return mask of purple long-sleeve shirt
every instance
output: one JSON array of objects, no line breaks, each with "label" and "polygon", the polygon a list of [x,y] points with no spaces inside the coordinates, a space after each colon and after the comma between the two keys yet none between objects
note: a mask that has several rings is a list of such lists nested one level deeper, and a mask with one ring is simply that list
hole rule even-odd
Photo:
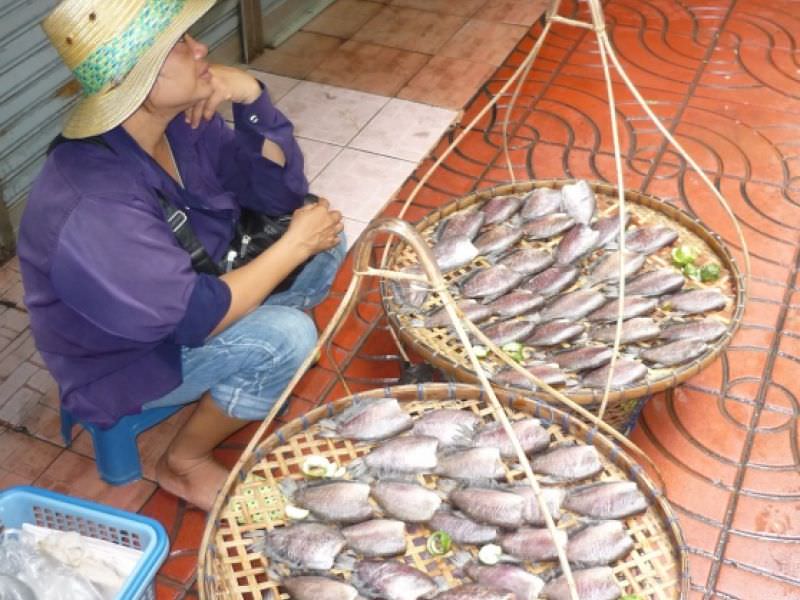
[{"label": "purple long-sleeve shirt", "polygon": [[[180,347],[202,345],[230,307],[230,289],[219,278],[194,272],[188,255],[178,244],[166,222],[156,189],[169,201],[186,212],[194,232],[212,257],[219,260],[228,248],[241,207],[253,208],[273,215],[289,213],[301,205],[308,188],[302,154],[294,138],[292,124],[272,105],[266,90],[252,105],[234,105],[235,131],[228,127],[219,115],[193,131],[180,115],[171,122],[166,132],[185,188],[181,187],[141,149],[120,125],[102,136],[103,144],[71,140],[53,149],[31,191],[19,231],[18,252],[33,336],[43,359],[59,385],[62,403],[77,417],[106,428],[122,417],[139,412],[142,405],[173,390],[181,381]],[[264,137],[280,145],[287,160],[284,168],[261,156]]]}]

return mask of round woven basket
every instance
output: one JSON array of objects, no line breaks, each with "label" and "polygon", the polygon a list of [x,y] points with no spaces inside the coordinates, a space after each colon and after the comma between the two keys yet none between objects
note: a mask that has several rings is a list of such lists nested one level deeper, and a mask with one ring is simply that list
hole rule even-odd
[{"label": "round woven basket", "polygon": [[[437,408],[457,408],[471,410],[488,422],[494,419],[491,407],[485,402],[482,388],[465,384],[421,384],[380,389],[345,398],[316,409],[281,428],[258,444],[249,456],[244,457],[237,482],[226,495],[220,513],[208,525],[209,531],[200,552],[201,597],[255,600],[263,597],[288,598],[276,582],[269,580],[267,559],[250,549],[253,540],[268,530],[285,525],[284,500],[277,485],[284,478],[301,478],[301,465],[309,455],[323,456],[341,466],[368,452],[372,445],[319,437],[319,421],[332,416],[347,408],[357,398],[361,400],[393,396],[412,417]],[[646,513],[623,520],[634,543],[634,548],[628,556],[611,566],[624,594],[636,594],[643,598],[662,600],[683,597],[688,593],[688,561],[683,537],[675,516],[668,503],[635,462],[607,438],[569,415],[542,402],[500,391],[498,397],[510,417],[534,415],[547,427],[553,443],[570,442],[594,445],[601,457],[604,469],[594,480],[633,480],[650,501]],[[424,525],[408,525],[406,556],[400,559],[433,577],[442,578],[452,587],[461,582],[447,556],[431,556],[426,550],[426,541],[431,532]],[[555,563],[544,563],[530,568],[532,572],[542,574],[553,570]],[[577,518],[566,511],[558,527],[571,527]],[[508,481],[525,479],[522,471],[508,468]],[[419,480],[430,487],[435,486],[436,477],[426,475]],[[340,576],[347,578],[349,574],[336,572]]]},{"label": "round woven basket", "polygon": [[[744,281],[734,259],[720,237],[686,212],[657,198],[633,191],[625,191],[626,210],[631,214],[631,225],[666,225],[676,230],[680,236],[672,247],[683,245],[693,247],[700,257],[710,258],[721,267],[720,279],[706,284],[695,281],[694,286],[717,287],[729,299],[725,309],[713,314],[727,326],[726,331],[704,354],[689,362],[673,368],[650,369],[646,378],[635,385],[611,390],[604,418],[607,423],[626,434],[635,423],[643,402],[653,393],[676,386],[710,364],[728,343],[741,322],[745,301]],[[423,305],[416,310],[396,300],[393,286],[386,280],[381,280],[381,290],[384,307],[392,326],[404,342],[425,359],[459,381],[474,382],[478,380],[463,346],[451,328],[426,328],[417,326],[422,317],[443,305],[439,294],[431,293]],[[558,189],[576,180],[538,180],[497,186],[458,199],[431,213],[414,225],[432,247],[437,229],[443,220],[461,211],[474,210],[494,196],[520,194],[542,187]],[[597,216],[604,216],[615,213],[618,208],[617,187],[601,183],[590,183],[597,198]],[[603,395],[603,390],[583,387],[561,388],[561,392],[585,408],[596,413]],[[392,247],[386,268],[397,270],[416,265],[419,260],[409,245],[400,243]],[[465,267],[444,275],[448,283],[460,280],[474,270],[490,266],[484,257],[478,257]],[[648,257],[642,271],[671,265],[671,257],[667,248]],[[514,247],[551,249],[559,243],[561,235],[542,241],[530,242],[523,239]],[[490,375],[503,368],[502,362],[491,354],[480,362]],[[675,317],[660,307],[651,316],[659,323]],[[572,287],[577,288],[584,284],[585,266],[580,277]],[[553,401],[550,396],[540,393],[536,396],[545,401]],[[578,345],[563,344],[562,348],[567,349]]]}]

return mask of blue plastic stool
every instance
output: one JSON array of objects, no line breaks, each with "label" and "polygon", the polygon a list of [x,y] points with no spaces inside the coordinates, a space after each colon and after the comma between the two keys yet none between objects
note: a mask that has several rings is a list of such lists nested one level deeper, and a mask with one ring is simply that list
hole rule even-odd
[{"label": "blue plastic stool", "polygon": [[182,408],[182,405],[145,410],[139,414],[124,417],[115,425],[108,429],[101,429],[94,425],[81,422],[75,419],[71,413],[62,407],[60,412],[61,416],[61,433],[66,445],[71,445],[73,424],[79,423],[91,434],[99,473],[103,480],[113,485],[121,485],[141,478],[142,474],[139,453],[136,441],[138,434],[166,419]]}]

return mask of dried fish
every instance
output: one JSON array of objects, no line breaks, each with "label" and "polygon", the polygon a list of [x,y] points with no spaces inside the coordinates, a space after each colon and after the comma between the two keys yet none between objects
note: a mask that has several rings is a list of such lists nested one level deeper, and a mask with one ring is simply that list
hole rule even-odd
[{"label": "dried fish", "polygon": [[628,555],[635,545],[627,532],[622,522],[615,520],[608,520],[594,523],[589,523],[574,532],[570,532],[567,547],[567,557],[570,563],[586,567],[591,567],[608,565]]},{"label": "dried fish", "polygon": [[304,575],[303,576],[289,577],[282,580],[281,584],[289,594],[292,599],[297,600],[357,600],[358,592],[355,588],[344,582],[327,577]]},{"label": "dried fish", "polygon": [[678,236],[678,232],[666,226],[644,226],[635,229],[627,233],[625,241],[626,247],[629,250],[646,254],[651,254],[666,246],[671,244],[677,240]]},{"label": "dried fish", "polygon": [[574,263],[595,248],[597,241],[599,237],[599,233],[588,225],[579,223],[567,232],[559,243],[556,252],[556,263],[560,265],[568,265]]},{"label": "dried fish", "polygon": [[320,436],[325,437],[337,437],[363,441],[370,441],[386,439],[410,428],[413,423],[411,418],[400,406],[395,398],[381,398],[361,401],[355,400],[350,407],[334,418],[320,421]]},{"label": "dried fish", "polygon": [[541,240],[550,238],[560,234],[566,231],[575,225],[575,220],[570,216],[564,213],[552,213],[529,221],[522,226],[522,232],[526,239],[531,240]]},{"label": "dried fish", "polygon": [[[619,281],[619,269],[620,251],[616,251],[602,257],[587,279],[590,283],[595,284],[602,283],[608,281]],[[624,274],[626,281],[628,277],[639,270],[644,264],[647,256],[634,252],[625,251],[624,256]]]},{"label": "dried fish", "polygon": [[440,270],[445,273],[457,269],[470,263],[479,254],[478,249],[467,236],[452,236],[438,242],[434,248],[433,253],[435,261]]},{"label": "dried fish", "polygon": [[470,578],[484,585],[505,590],[514,593],[514,600],[536,600],[544,585],[544,580],[518,566],[506,564],[487,566],[472,562],[465,567],[465,571]]},{"label": "dried fish", "polygon": [[[622,322],[620,344],[627,344],[657,338],[661,331],[659,325],[654,319],[647,317],[636,317]],[[616,324],[599,327],[593,327],[590,331],[590,337],[601,342],[613,343],[616,331]]]},{"label": "dried fish", "polygon": [[606,302],[606,297],[598,291],[593,289],[580,289],[565,294],[555,299],[551,304],[541,311],[540,316],[542,322],[550,321],[560,319],[566,319],[575,321],[584,317],[601,306]]},{"label": "dried fish", "polygon": [[353,523],[363,521],[373,516],[372,508],[369,502],[370,486],[362,482],[343,480],[325,481],[303,485],[292,492],[286,494],[288,485],[295,484],[294,480],[284,479],[282,483],[285,495],[292,498],[293,503],[310,511],[319,519],[345,523]]},{"label": "dried fish", "polygon": [[420,473],[433,471],[437,464],[436,453],[438,449],[438,440],[432,437],[420,436],[404,436],[394,438],[371,450],[365,457],[352,461],[349,466],[352,473],[359,474],[365,467],[374,473]]},{"label": "dried fish", "polygon": [[255,551],[262,551],[267,558],[286,564],[293,569],[301,569],[321,571],[330,570],[333,566],[336,558],[346,544],[346,540],[335,527],[318,523],[309,522],[296,524],[288,527],[281,527],[263,532],[263,541],[256,541],[251,548]]},{"label": "dried fish", "polygon": [[634,481],[605,481],[600,483],[592,484],[571,490],[564,502],[563,507],[582,515],[597,519],[620,519],[644,512],[648,506],[647,500]]},{"label": "dried fish", "polygon": [[535,472],[548,476],[550,481],[565,482],[577,481],[591,477],[602,471],[603,467],[598,453],[594,446],[579,444],[566,444],[557,446],[545,453],[535,456],[531,461],[531,466]]},{"label": "dried fish", "polygon": [[[567,378],[565,373],[556,364],[548,363],[539,363],[541,364],[525,365],[525,369],[545,383],[552,386],[559,385],[566,383]],[[535,384],[529,379],[515,370],[509,367],[501,370],[492,377],[492,380],[499,385],[507,385],[525,388],[533,390],[536,388]]]},{"label": "dried fish", "polygon": [[515,214],[522,205],[522,201],[518,196],[495,196],[484,204],[481,210],[486,215],[484,225],[490,225],[505,222]]},{"label": "dried fish", "polygon": [[547,346],[559,344],[567,342],[576,338],[584,332],[584,327],[581,323],[565,320],[556,320],[538,325],[525,343],[532,346]]},{"label": "dried fish", "polygon": [[[598,231],[599,235],[597,242],[597,248],[605,247],[613,242],[617,241],[619,233],[619,216],[618,213],[597,220],[593,225],[594,229]],[[623,231],[630,222],[630,213],[626,212],[624,216]]]},{"label": "dried fish", "polygon": [[642,352],[641,357],[649,362],[668,367],[675,366],[691,361],[705,353],[709,347],[702,339],[692,338],[682,339],[659,346],[652,347]]},{"label": "dried fish", "polygon": [[366,557],[386,557],[406,553],[406,526],[404,521],[388,519],[375,519],[367,521],[341,529],[346,539],[348,547]]},{"label": "dried fish", "polygon": [[512,592],[506,591],[496,587],[485,586],[480,584],[463,584],[443,592],[436,596],[436,600],[515,600],[515,596]]},{"label": "dried fish", "polygon": [[499,260],[499,264],[503,264],[512,270],[525,275],[532,275],[552,266],[555,260],[551,253],[545,250],[534,248],[522,248],[511,253]]},{"label": "dried fish", "polygon": [[550,268],[536,275],[522,285],[521,288],[546,297],[555,295],[566,289],[576,281],[580,273],[576,268],[568,266],[560,267]]},{"label": "dried fish", "polygon": [[727,330],[727,326],[723,323],[713,318],[708,318],[698,321],[691,321],[684,323],[678,323],[670,324],[661,331],[660,337],[668,340],[691,339],[697,339],[706,342],[710,342],[714,341],[723,335]]},{"label": "dried fish", "polygon": [[504,551],[516,558],[523,560],[534,562],[553,560],[557,558],[557,545],[564,547],[567,542],[567,533],[561,529],[556,531],[555,540],[547,528],[536,528],[522,527],[513,532],[500,537],[500,545]]},{"label": "dried fish", "polygon": [[[589,569],[572,571],[579,599],[584,600],[616,600],[621,597],[622,593],[611,567],[600,567]],[[549,600],[572,600],[572,596],[565,576],[561,576],[545,584],[542,595]]]},{"label": "dried fish", "polygon": [[[640,316],[652,312],[658,305],[658,299],[641,296],[625,296],[623,303],[623,311],[622,318],[625,320]],[[608,302],[602,307],[588,315],[587,320],[594,322],[608,322],[617,320],[619,309],[619,299],[615,299]]]},{"label": "dried fish", "polygon": [[502,318],[507,319],[526,314],[540,307],[544,302],[544,297],[526,290],[520,289],[509,292],[486,305],[495,314]]},{"label": "dried fish", "polygon": [[[685,278],[683,274],[671,268],[664,268],[645,272],[638,276],[634,279],[626,283],[625,291],[626,295],[652,296],[652,297],[674,292],[680,290],[683,286],[685,282]],[[609,295],[616,296],[619,291],[615,288],[610,288]]]},{"label": "dried fish", "polygon": [[516,287],[522,279],[523,275],[514,271],[503,265],[499,264],[488,268],[476,271],[461,284],[461,290],[464,296],[472,298],[487,298],[501,295]]},{"label": "dried fish", "polygon": [[568,184],[562,187],[562,204],[566,213],[573,217],[579,223],[588,225],[593,218],[596,206],[596,200],[594,192],[586,180],[579,180],[573,184]]},{"label": "dried fish", "polygon": [[538,218],[559,211],[561,207],[562,198],[562,194],[560,190],[548,188],[536,188],[524,197],[524,202],[520,212],[521,218],[526,221]]},{"label": "dried fish", "polygon": [[456,445],[471,437],[481,422],[480,418],[471,411],[458,409],[437,409],[425,413],[416,420],[412,430],[412,434],[434,437],[438,439],[441,447]]},{"label": "dried fish", "polygon": [[[542,450],[550,444],[550,436],[546,428],[542,427],[539,420],[534,418],[526,418],[512,422],[512,429],[526,454],[537,452]],[[502,457],[507,458],[516,457],[516,453],[506,431],[498,421],[485,426],[478,431],[473,440],[474,445],[480,447],[492,447],[498,449]]]},{"label": "dried fish", "polygon": [[440,454],[435,472],[438,475],[458,480],[466,480],[473,481],[483,479],[499,479],[505,475],[504,465],[498,448],[492,447],[478,447],[461,450],[457,450]]},{"label": "dried fish", "polygon": [[412,567],[396,561],[378,561],[367,560],[358,562],[353,572],[352,583],[358,589],[360,593],[368,598],[387,600],[417,600],[421,598],[432,598],[438,590],[436,583],[426,574]]},{"label": "dried fish", "polygon": [[567,371],[579,371],[598,368],[609,362],[613,354],[612,349],[604,346],[586,346],[556,354],[551,358],[563,369]]},{"label": "dried fish", "polygon": [[[637,360],[621,357],[614,363],[614,370],[611,381],[611,388],[615,389],[627,386],[637,382],[644,378],[648,372],[647,367]],[[583,375],[581,379],[584,386],[591,388],[604,388],[606,385],[611,364],[591,371]]]},{"label": "dried fish", "polygon": [[725,307],[727,303],[726,297],[716,288],[709,289],[694,289],[678,293],[668,298],[665,304],[672,310],[678,313],[689,314],[696,314],[706,312],[719,310]]},{"label": "dried fish", "polygon": [[510,343],[519,341],[528,337],[536,326],[537,319],[531,317],[497,322],[481,328],[482,332],[494,343],[500,346]]},{"label": "dried fish", "polygon": [[372,496],[383,510],[391,517],[407,522],[427,522],[442,504],[442,499],[437,493],[419,484],[401,481],[381,480],[372,485]]},{"label": "dried fish", "polygon": [[446,510],[437,510],[428,524],[432,530],[442,530],[449,534],[453,542],[460,544],[473,544],[480,545],[492,542],[497,538],[498,530],[495,526],[477,523],[467,518]]},{"label": "dried fish", "polygon": [[[540,508],[534,492],[528,484],[511,487],[512,491],[522,496],[526,499],[526,503],[523,514],[524,521],[531,525],[543,526],[545,523],[545,518]],[[560,508],[566,494],[566,489],[559,487],[542,487],[539,488],[549,512],[554,521],[558,521],[561,515]]]},{"label": "dried fish", "polygon": [[[470,298],[466,298],[457,302],[457,306],[461,309],[465,317],[474,323],[479,323],[494,315],[490,307]],[[451,323],[450,317],[444,307],[443,306],[421,320],[412,321],[412,326],[417,327],[433,328],[436,327],[449,327]]]},{"label": "dried fish", "polygon": [[485,218],[485,213],[479,210],[478,211],[458,213],[446,219],[442,224],[437,235],[440,241],[450,237],[459,236],[465,236],[471,240],[473,240],[483,225]]},{"label": "dried fish", "polygon": [[455,490],[449,496],[451,502],[466,515],[477,522],[511,529],[518,527],[523,523],[523,518],[526,501],[522,496],[514,493],[497,489],[469,487]]},{"label": "dried fish", "polygon": [[481,255],[485,255],[502,252],[515,244],[523,236],[523,230],[509,223],[500,223],[478,236],[474,243]]}]

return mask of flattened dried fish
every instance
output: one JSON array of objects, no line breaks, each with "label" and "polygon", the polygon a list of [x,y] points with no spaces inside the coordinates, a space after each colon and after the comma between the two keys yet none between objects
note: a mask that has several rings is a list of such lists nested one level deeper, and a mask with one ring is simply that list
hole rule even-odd
[{"label": "flattened dried fish", "polygon": [[[619,214],[615,214],[599,219],[593,225],[594,229],[598,231],[599,235],[597,242],[597,247],[605,247],[613,242],[617,241],[619,233]],[[623,230],[626,228],[630,220],[630,213],[626,211],[624,217]]]},{"label": "flattened dried fish", "polygon": [[541,311],[540,316],[542,322],[552,321],[558,319],[566,319],[575,321],[584,317],[601,306],[606,302],[606,297],[598,291],[593,289],[580,289],[565,294],[555,299],[551,304]]},{"label": "flattened dried fish", "polygon": [[348,547],[367,557],[385,557],[406,553],[406,527],[404,521],[388,519],[374,519],[341,529],[346,539]]},{"label": "flattened dried fish", "polygon": [[517,531],[505,535],[500,538],[500,545],[505,552],[517,558],[533,562],[552,560],[557,558],[557,544],[563,547],[567,542],[567,532],[558,529],[554,540],[549,530],[545,528],[537,528],[521,527]]},{"label": "flattened dried fish", "polygon": [[546,297],[552,296],[566,289],[576,281],[579,275],[578,269],[568,266],[563,267],[552,267],[536,275],[522,285],[521,288]]},{"label": "flattened dried fish", "polygon": [[665,304],[672,310],[679,313],[688,314],[695,314],[712,311],[720,310],[726,306],[727,300],[725,296],[716,288],[709,289],[697,289],[681,292],[668,298]]},{"label": "flattened dried fish", "polygon": [[331,569],[336,558],[346,544],[346,540],[335,527],[322,524],[309,522],[297,524],[287,527],[280,527],[263,533],[263,542],[257,542],[252,546],[255,551],[261,550],[268,558],[288,565],[294,569],[302,569],[323,571]]},{"label": "flattened dried fish", "polygon": [[537,309],[543,305],[544,301],[544,297],[526,290],[519,289],[510,292],[498,298],[487,305],[493,313],[504,319],[511,318],[529,313]]},{"label": "flattened dried fish", "polygon": [[465,569],[468,576],[479,583],[484,585],[513,592],[515,600],[536,600],[544,585],[544,581],[540,578],[520,567],[507,564],[499,564],[491,566],[487,566],[469,562]]},{"label": "flattened dried fish", "polygon": [[[625,291],[626,295],[632,295],[649,296],[653,297],[677,291],[681,289],[685,282],[685,278],[683,274],[671,268],[664,268],[645,272],[635,278],[626,284]],[[618,296],[618,290],[615,288],[611,288],[610,295]]]},{"label": "flattened dried fish", "polygon": [[499,479],[505,475],[505,469],[498,448],[492,447],[477,447],[461,450],[457,450],[440,454],[435,472],[438,475],[458,480]]},{"label": "flattened dried fish", "polygon": [[[550,436],[546,429],[542,427],[539,420],[534,418],[526,418],[512,422],[512,429],[526,454],[541,451],[550,444]],[[473,439],[473,445],[480,447],[486,446],[498,449],[502,457],[511,458],[516,456],[512,443],[501,423],[495,422],[487,425],[480,429]]]},{"label": "flattened dried fish", "polygon": [[566,213],[573,217],[577,222],[585,225],[589,224],[594,215],[596,204],[596,198],[593,190],[585,180],[580,180],[573,184],[568,184],[562,187],[562,204]]},{"label": "flattened dried fish", "polygon": [[497,345],[502,346],[509,343],[522,340],[529,336],[535,327],[537,319],[527,318],[517,319],[497,322],[481,328],[482,332]]},{"label": "flattened dried fish", "polygon": [[[588,278],[591,283],[596,284],[608,281],[619,281],[619,267],[620,251],[616,251],[603,257],[592,271]],[[626,281],[632,274],[637,272],[645,264],[646,256],[635,252],[626,251],[624,255],[624,273]]]},{"label": "flattened dried fish", "polygon": [[632,251],[639,252],[643,254],[651,254],[666,246],[671,244],[677,240],[678,236],[678,232],[666,226],[645,226],[633,230],[627,233],[625,240],[626,248]]},{"label": "flattened dried fish", "polygon": [[499,262],[512,270],[520,273],[524,275],[532,275],[552,266],[555,259],[549,251],[533,248],[524,248],[515,251],[502,258]]},{"label": "flattened dried fish", "polygon": [[523,230],[520,228],[508,223],[500,223],[478,236],[474,243],[481,255],[485,255],[502,252],[515,244],[523,236]]},{"label": "flattened dried fish", "polygon": [[522,205],[522,201],[518,196],[497,196],[492,198],[485,203],[481,209],[485,216],[484,225],[490,225],[505,222],[517,212]]},{"label": "flattened dried fish", "polygon": [[[533,489],[527,484],[521,485],[510,488],[513,492],[523,496],[526,500],[523,517],[527,524],[541,526],[545,525],[545,518],[540,508]],[[561,515],[561,505],[565,497],[566,489],[559,487],[545,487],[541,486],[540,490],[550,514],[554,521],[558,521]]]},{"label": "flattened dried fish", "polygon": [[710,342],[714,341],[723,335],[727,330],[727,326],[723,323],[713,318],[706,318],[699,321],[691,321],[684,323],[680,323],[670,324],[662,330],[660,337],[667,340],[690,339],[697,339],[706,342]]},{"label": "flattened dried fish", "polygon": [[[615,389],[627,386],[642,380],[647,374],[647,367],[637,360],[621,357],[616,362],[614,366],[614,371],[611,382],[611,388]],[[583,375],[581,379],[584,386],[591,388],[605,388],[611,364],[591,371]]]},{"label": "flattened dried fish", "polygon": [[466,515],[477,522],[507,528],[516,528],[522,524],[526,501],[522,496],[511,492],[488,488],[469,487],[455,490],[449,496],[451,502]]},{"label": "flattened dried fish", "polygon": [[[623,320],[629,319],[650,313],[658,306],[658,299],[641,296],[626,295],[623,302]],[[588,315],[587,319],[592,322],[605,322],[616,321],[618,316],[619,304],[619,300],[615,299],[608,302],[602,307]]]},{"label": "flattened dried fish", "polygon": [[498,530],[495,526],[477,523],[465,517],[458,515],[446,510],[438,510],[428,524],[432,530],[442,530],[449,534],[453,542],[460,544],[473,544],[480,545],[492,542],[497,538]]},{"label": "flattened dried fish", "polygon": [[463,584],[443,592],[436,596],[436,600],[515,600],[514,593],[495,587],[491,587],[478,584]]},{"label": "flattened dried fish", "polygon": [[433,250],[434,259],[440,270],[445,273],[459,268],[470,263],[479,254],[478,249],[467,236],[451,236],[437,243]]},{"label": "flattened dried fish", "polygon": [[682,339],[662,345],[650,348],[641,353],[641,357],[649,362],[664,366],[676,366],[691,361],[705,353],[709,347],[702,339],[689,338],[687,339]]},{"label": "flattened dried fish", "polygon": [[344,582],[326,577],[305,575],[286,578],[281,581],[281,585],[286,589],[292,599],[297,600],[357,600],[358,592],[355,588]]},{"label": "flattened dried fish", "polygon": [[[622,593],[618,583],[610,567],[600,567],[589,569],[572,571],[579,598],[587,600],[616,600],[621,597]],[[572,598],[565,576],[561,576],[545,584],[542,595],[549,600],[571,600]]]},{"label": "flattened dried fish", "polygon": [[[659,325],[654,319],[647,317],[638,317],[623,321],[621,329],[621,344],[625,344],[657,338],[661,331]],[[616,324],[599,327],[595,327],[590,330],[590,336],[594,339],[602,342],[613,343],[615,336],[616,328]]]},{"label": "flattened dried fish", "polygon": [[557,446],[545,453],[535,456],[531,461],[531,466],[535,472],[548,476],[551,481],[570,482],[588,478],[593,476],[602,471],[603,467],[598,453],[594,446],[579,444],[573,445],[563,445]]},{"label": "flattened dried fish", "polygon": [[[531,365],[525,365],[525,369],[547,384],[552,386],[559,385],[566,383],[567,378],[565,373],[556,364],[548,363]],[[509,385],[533,390],[536,387],[532,381],[512,368],[508,367],[501,370],[492,377],[492,380],[499,385]]]},{"label": "flattened dried fish", "polygon": [[412,567],[396,561],[369,561],[359,561],[353,573],[352,583],[366,598],[380,598],[384,600],[414,600],[433,597],[438,590],[436,583],[424,573]]},{"label": "flattened dried fish", "polygon": [[522,230],[523,235],[529,240],[541,240],[550,238],[560,234],[566,231],[575,225],[575,220],[570,216],[564,213],[552,213],[529,221],[523,225]]},{"label": "flattened dried fish", "polygon": [[[465,317],[474,323],[479,323],[493,316],[493,311],[489,306],[478,303],[475,299],[467,298],[457,302],[457,306],[461,309]],[[430,328],[439,327],[448,327],[452,324],[450,318],[443,306],[429,315],[419,322],[413,322],[413,326]]]},{"label": "flattened dried fish", "polygon": [[431,472],[437,465],[438,440],[432,437],[420,436],[405,436],[392,439],[373,449],[363,458],[352,461],[349,466],[352,472],[358,473],[362,461],[370,471],[380,473],[416,473]]},{"label": "flattened dried fish", "polygon": [[412,430],[412,434],[434,437],[438,439],[441,447],[452,446],[464,441],[465,438],[471,438],[475,430],[481,422],[480,418],[471,411],[458,409],[437,409],[425,413],[416,420]]},{"label": "flattened dried fish", "polygon": [[547,346],[559,344],[570,341],[582,334],[584,330],[584,326],[580,323],[564,320],[555,320],[550,322],[541,324],[536,327],[530,337],[526,340],[526,344],[533,346]]},{"label": "flattened dried fish", "polygon": [[612,349],[604,346],[586,346],[556,354],[552,357],[560,367],[567,371],[579,371],[598,368],[609,362],[613,354]]},{"label": "flattened dried fish", "polygon": [[538,218],[559,211],[561,207],[562,198],[562,194],[560,190],[548,188],[537,188],[532,191],[524,198],[524,202],[520,212],[521,218],[526,221]]},{"label": "flattened dried fish", "polygon": [[455,236],[465,236],[471,240],[475,238],[484,223],[485,213],[479,210],[478,211],[458,213],[446,219],[441,226],[438,235],[440,240]]},{"label": "flattened dried fish", "polygon": [[370,492],[370,486],[362,482],[342,480],[306,484],[298,488],[291,496],[294,503],[310,511],[318,518],[327,521],[333,521],[345,523],[353,523],[363,521],[373,516],[372,508],[368,500]]},{"label": "flattened dried fish", "polygon": [[621,521],[613,520],[608,520],[587,524],[579,530],[570,533],[567,548],[567,557],[570,563],[586,567],[591,567],[608,565],[628,555],[635,545]]},{"label": "flattened dried fish", "polygon": [[413,423],[411,418],[400,406],[395,398],[382,398],[365,401],[354,401],[352,405],[336,417],[320,421],[321,437],[337,437],[363,441],[370,441],[386,439],[410,428]]},{"label": "flattened dried fish", "polygon": [[408,522],[425,522],[429,520],[441,505],[442,500],[437,493],[419,484],[401,481],[381,480],[372,485],[372,496],[384,511],[391,517]]},{"label": "flattened dried fish", "polygon": [[634,481],[606,481],[574,489],[570,491],[562,506],[579,514],[597,519],[620,519],[647,511],[648,504],[647,500]]},{"label": "flattened dried fish", "polygon": [[556,263],[560,265],[569,265],[577,261],[596,247],[596,244],[599,237],[599,233],[587,225],[578,223],[564,235],[557,248],[556,253]]},{"label": "flattened dried fish", "polygon": [[522,279],[523,275],[514,271],[503,265],[499,264],[488,268],[477,271],[461,284],[461,290],[464,296],[472,298],[486,298],[501,295],[516,287]]}]

